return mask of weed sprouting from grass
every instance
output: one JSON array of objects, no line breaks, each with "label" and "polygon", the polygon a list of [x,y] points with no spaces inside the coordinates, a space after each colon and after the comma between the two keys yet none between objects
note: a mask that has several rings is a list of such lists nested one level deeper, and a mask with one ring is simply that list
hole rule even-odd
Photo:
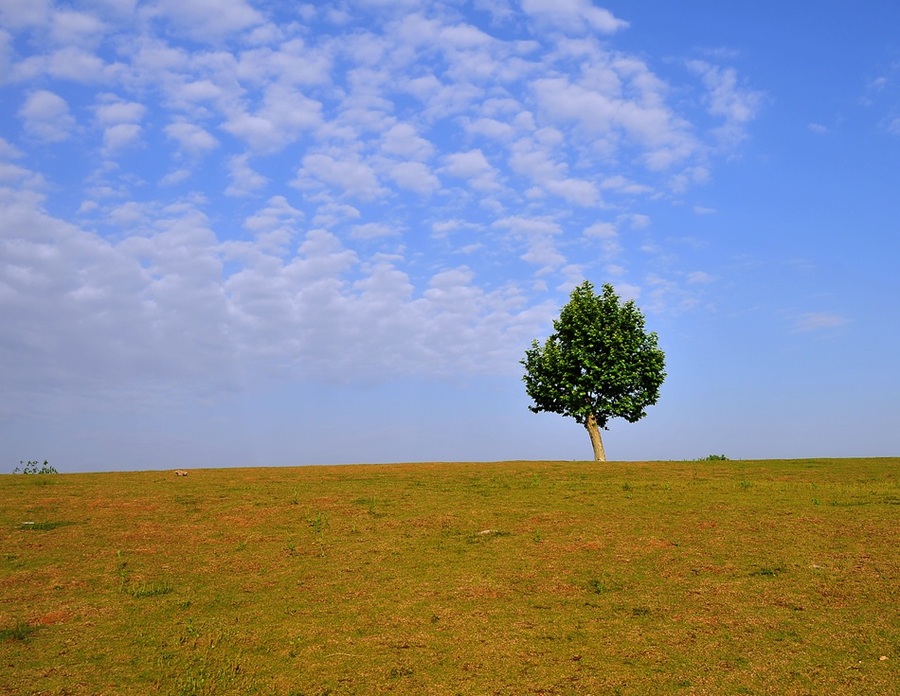
[{"label": "weed sprouting from grass", "polygon": [[135,598],[143,598],[166,595],[172,592],[172,586],[166,581],[143,583],[128,586],[124,588],[125,593]]},{"label": "weed sprouting from grass", "polygon": [[295,506],[300,504],[299,503],[299,489],[295,488],[293,491],[293,493],[292,497],[290,501],[290,504]]},{"label": "weed sprouting from grass", "polygon": [[777,566],[765,566],[753,571],[749,574],[752,577],[776,577],[788,571],[784,566],[779,565]]},{"label": "weed sprouting from grass", "polygon": [[613,581],[607,573],[603,572],[597,577],[589,579],[587,583],[587,589],[592,593],[600,595],[615,591],[622,588],[619,584]]},{"label": "weed sprouting from grass", "polygon": [[739,482],[739,485],[742,490],[747,490],[752,487],[752,483],[746,480],[743,480]]},{"label": "weed sprouting from grass", "polygon": [[[328,527],[329,523],[327,514],[319,512],[306,520],[315,534],[318,547],[318,557],[326,557],[326,547],[324,537],[324,530]],[[289,554],[294,555],[291,549]]]},{"label": "weed sprouting from grass", "polygon": [[622,486],[622,490],[626,492],[628,492],[632,491],[632,487],[630,483],[629,482],[625,482]]},{"label": "weed sprouting from grass", "polygon": [[27,641],[38,628],[18,619],[15,624],[10,628],[0,629],[0,641],[12,640],[21,641]]},{"label": "weed sprouting from grass", "polygon": [[387,514],[376,509],[377,500],[375,495],[370,497],[362,497],[356,499],[352,502],[356,505],[364,506],[368,508],[368,513],[371,517],[378,518],[383,517]]},{"label": "weed sprouting from grass", "polygon": [[192,619],[188,619],[183,631],[175,640],[175,645],[169,644],[170,649],[161,653],[157,661],[156,691],[183,696],[216,696],[220,694],[249,694],[274,693],[269,689],[265,690],[248,666],[239,637],[205,625],[196,625]]},{"label": "weed sprouting from grass", "polygon": [[313,530],[315,534],[321,536],[328,525],[328,514],[316,513],[315,516],[308,518],[307,522]]},{"label": "weed sprouting from grass", "polygon": [[608,591],[608,587],[606,583],[603,579],[594,578],[588,581],[588,587],[590,591],[596,594],[603,594]]},{"label": "weed sprouting from grass", "polygon": [[543,540],[543,536],[540,530],[536,529],[533,534],[533,541],[536,543],[541,543]]}]

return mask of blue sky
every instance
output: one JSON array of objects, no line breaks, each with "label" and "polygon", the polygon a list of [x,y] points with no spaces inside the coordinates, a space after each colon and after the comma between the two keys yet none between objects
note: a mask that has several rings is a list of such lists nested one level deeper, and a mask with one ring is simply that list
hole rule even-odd
[{"label": "blue sky", "polygon": [[241,0],[83,0],[1,0],[0,22],[0,469],[28,459],[49,459],[60,471],[359,462],[590,458],[589,437],[573,420],[528,411],[518,362],[533,338],[543,339],[572,288],[586,278],[636,300],[667,354],[667,375],[658,404],[637,424],[613,421],[604,436],[610,459],[689,459],[724,453],[732,458],[897,455],[900,451],[900,302],[900,5],[888,1],[753,3],[550,0],[357,0],[311,4]]}]

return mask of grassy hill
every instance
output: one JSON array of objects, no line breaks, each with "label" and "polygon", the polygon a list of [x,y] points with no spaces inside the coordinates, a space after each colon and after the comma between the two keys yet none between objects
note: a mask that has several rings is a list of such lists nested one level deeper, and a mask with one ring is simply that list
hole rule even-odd
[{"label": "grassy hill", "polygon": [[183,478],[169,471],[0,477],[0,694],[878,694],[897,693],[900,671],[900,459],[885,459],[628,463],[540,462],[192,470]]}]

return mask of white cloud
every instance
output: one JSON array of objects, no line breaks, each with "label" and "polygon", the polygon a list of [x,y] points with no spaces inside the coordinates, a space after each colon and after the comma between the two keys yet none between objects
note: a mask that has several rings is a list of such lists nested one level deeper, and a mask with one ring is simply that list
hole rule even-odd
[{"label": "white cloud", "polygon": [[617,238],[618,234],[616,227],[613,223],[603,222],[599,222],[593,224],[584,230],[584,236],[603,239]]},{"label": "white cloud", "polygon": [[746,137],[746,125],[757,116],[763,103],[764,93],[740,85],[736,70],[732,68],[723,68],[698,60],[688,61],[688,67],[701,76],[703,82],[707,89],[707,106],[710,114],[723,118],[723,123],[715,131],[721,143],[727,147],[733,147]]},{"label": "white cloud", "polygon": [[450,153],[444,157],[443,164],[439,171],[456,178],[465,179],[473,189],[481,191],[489,191],[499,189],[498,174],[497,170],[489,163],[482,150],[476,149],[464,152]]},{"label": "white cloud", "polygon": [[537,219],[518,216],[512,216],[497,220],[492,224],[496,228],[509,230],[513,239],[525,244],[526,250],[520,257],[529,264],[538,266],[538,275],[544,275],[566,264],[566,259],[559,251],[555,243],[554,238],[562,234],[562,229],[558,223],[549,219]]},{"label": "white cloud", "polygon": [[52,15],[51,38],[55,43],[65,46],[72,46],[76,45],[89,47],[97,43],[106,29],[105,23],[93,15],[87,13],[69,10],[57,10]]},{"label": "white cloud", "polygon": [[101,125],[114,125],[122,123],[138,123],[144,118],[147,111],[146,107],[140,103],[121,100],[111,95],[102,95],[102,100],[95,108],[97,119]]},{"label": "white cloud", "polygon": [[121,71],[121,67],[109,66],[99,57],[78,47],[70,46],[46,54],[34,55],[15,64],[10,72],[16,81],[28,81],[47,76],[82,84],[101,83],[115,80]]},{"label": "white cloud", "polygon": [[[610,77],[598,81],[595,75],[586,72],[577,82],[567,77],[543,77],[533,81],[532,86],[543,116],[563,125],[573,123],[583,132],[580,137],[589,139],[592,147],[601,158],[613,158],[619,149],[630,146],[639,146],[645,166],[652,171],[666,170],[689,161],[699,153],[700,149],[688,123],[666,106],[663,86],[639,60],[612,59],[594,48],[591,53],[592,59],[609,64],[606,74]],[[626,90],[637,95],[625,97]]]},{"label": "white cloud", "polygon": [[606,259],[611,259],[619,254],[623,250],[618,239],[619,235],[616,225],[612,223],[604,222],[599,222],[591,225],[585,229],[583,233],[586,238],[599,240],[600,247]]},{"label": "white cloud", "polygon": [[266,87],[264,94],[262,107],[254,113],[247,112],[243,107],[230,109],[227,122],[222,127],[227,131],[244,140],[256,151],[263,153],[270,153],[279,151],[296,140],[303,133],[321,124],[321,103],[306,96],[298,90],[278,84],[273,84]]},{"label": "white cloud", "polygon": [[24,104],[20,109],[17,115],[22,119],[25,131],[31,136],[48,143],[60,142],[69,138],[75,127],[75,119],[71,116],[67,102],[60,96],[47,90],[39,90],[29,94]]},{"label": "white cloud", "polygon": [[644,184],[640,184],[622,175],[616,175],[603,178],[599,185],[601,190],[613,191],[620,194],[630,196],[642,196],[651,194],[654,192],[653,188]]},{"label": "white cloud", "polygon": [[574,178],[566,178],[564,179],[552,180],[545,182],[546,189],[552,193],[562,198],[570,203],[582,206],[594,206],[598,201],[598,194],[596,185],[592,182]]},{"label": "white cloud", "polygon": [[247,153],[240,155],[235,155],[229,158],[227,162],[231,183],[225,190],[226,195],[233,196],[245,196],[250,195],[266,187],[269,180],[251,167],[249,161],[250,157]]},{"label": "white cloud", "polygon": [[422,162],[402,162],[391,165],[388,169],[388,175],[402,188],[426,195],[431,195],[440,188],[440,180]]},{"label": "white cloud", "polygon": [[306,42],[300,38],[277,38],[273,36],[264,42],[266,46],[242,52],[239,56],[235,71],[242,81],[263,85],[273,79],[286,86],[328,84],[333,59],[329,51]]},{"label": "white cloud", "polygon": [[44,25],[49,21],[51,6],[50,0],[5,0],[0,5],[0,18],[5,26],[15,29],[38,25]]},{"label": "white cloud", "polygon": [[294,184],[301,188],[306,188],[316,182],[320,182],[332,188],[339,190],[341,194],[365,201],[373,200],[384,192],[373,169],[356,155],[348,154],[346,159],[338,160],[327,154],[312,154],[303,158],[302,165]]},{"label": "white cloud", "polygon": [[398,230],[384,223],[367,223],[351,227],[351,237],[358,239],[372,239],[396,236],[400,233]]},{"label": "white cloud", "polygon": [[243,0],[157,0],[156,5],[149,10],[155,15],[165,17],[175,30],[198,40],[215,42],[232,33],[254,27],[264,22],[264,16]]},{"label": "white cloud", "polygon": [[442,171],[446,171],[449,174],[461,178],[474,178],[479,177],[487,173],[491,173],[493,169],[480,149],[470,151],[450,154],[445,157],[445,164]]},{"label": "white cloud", "polygon": [[196,124],[181,121],[169,124],[165,128],[166,135],[177,142],[181,151],[192,156],[201,156],[219,147],[219,141],[205,130]]},{"label": "white cloud", "polygon": [[483,136],[491,140],[507,140],[515,137],[516,131],[511,124],[492,118],[479,118],[473,121],[465,121],[467,130],[470,134]]},{"label": "white cloud", "polygon": [[17,159],[24,157],[24,153],[6,140],[0,136],[0,158]]},{"label": "white cloud", "polygon": [[298,224],[304,217],[304,213],[300,210],[295,208],[282,196],[274,196],[269,199],[266,206],[247,218],[244,222],[244,227],[253,233],[256,240],[256,249],[261,252],[282,255],[287,252],[288,246],[299,233]]},{"label": "white cloud", "polygon": [[385,133],[383,139],[382,150],[387,154],[414,160],[426,160],[431,157],[435,150],[434,146],[427,140],[420,137],[412,126],[404,123],[395,125]]},{"label": "white cloud", "polygon": [[643,229],[649,226],[651,222],[651,220],[649,216],[642,214],[631,214],[626,216],[627,219],[632,229],[637,230]]},{"label": "white cloud", "polygon": [[165,187],[174,186],[190,178],[192,174],[191,170],[186,168],[179,168],[162,177],[159,182],[160,187]]},{"label": "white cloud", "polygon": [[687,274],[687,283],[692,285],[697,284],[707,284],[714,281],[715,277],[703,271],[694,271]]},{"label": "white cloud", "polygon": [[316,213],[312,220],[313,225],[324,228],[331,228],[349,221],[354,221],[359,219],[363,216],[359,209],[351,205],[336,202],[331,200],[328,200],[316,208]]},{"label": "white cloud", "polygon": [[835,329],[846,325],[847,321],[846,317],[835,313],[827,312],[813,312],[803,314],[797,317],[794,322],[794,332],[806,332]]},{"label": "white cloud", "polygon": [[533,18],[543,24],[575,34],[583,34],[593,30],[609,34],[614,33],[629,26],[628,22],[619,19],[607,10],[594,6],[590,0],[522,0],[522,9]]},{"label": "white cloud", "polygon": [[104,132],[103,143],[103,150],[105,154],[109,155],[135,144],[140,141],[143,130],[140,125],[131,123],[120,123],[106,128]]}]

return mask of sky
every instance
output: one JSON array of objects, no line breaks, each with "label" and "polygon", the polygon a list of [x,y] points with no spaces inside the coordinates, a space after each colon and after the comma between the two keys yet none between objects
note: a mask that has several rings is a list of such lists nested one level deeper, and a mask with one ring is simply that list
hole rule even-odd
[{"label": "sky", "polygon": [[572,289],[586,279],[636,301],[666,354],[667,374],[659,401],[638,424],[612,420],[603,438],[610,460],[685,460],[723,453],[731,459],[900,455],[900,4],[891,0],[756,2],[614,0],[355,0],[309,3],[251,0],[0,0],[0,472],[9,473],[22,461],[48,459],[60,472],[172,468],[426,461],[590,459],[590,441],[582,426],[559,415],[530,413],[519,362],[533,339],[544,339]]}]

